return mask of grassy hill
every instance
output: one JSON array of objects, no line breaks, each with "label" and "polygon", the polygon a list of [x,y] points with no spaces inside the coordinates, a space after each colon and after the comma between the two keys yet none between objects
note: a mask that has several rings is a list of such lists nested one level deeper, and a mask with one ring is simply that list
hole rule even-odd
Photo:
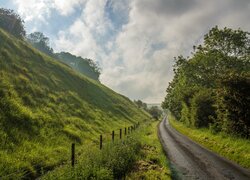
[{"label": "grassy hill", "polygon": [[85,144],[88,142],[97,142],[100,133],[105,132],[109,132],[113,129],[129,125],[135,122],[142,121],[148,118],[147,114],[136,107],[134,103],[127,98],[115,92],[101,84],[82,75],[76,72],[69,67],[38,51],[33,48],[25,42],[17,39],[0,29],[0,177],[17,171],[21,172],[26,170],[35,174],[38,169],[45,168],[49,168],[59,164],[65,160],[69,159],[70,143],[75,142],[81,144]]}]

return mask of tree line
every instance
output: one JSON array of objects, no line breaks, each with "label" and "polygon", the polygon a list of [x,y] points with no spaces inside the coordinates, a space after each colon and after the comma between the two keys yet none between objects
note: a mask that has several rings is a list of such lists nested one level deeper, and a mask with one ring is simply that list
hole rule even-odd
[{"label": "tree line", "polygon": [[134,103],[140,108],[144,110],[150,114],[154,119],[159,120],[159,119],[161,116],[163,112],[158,106],[154,106],[148,107],[148,105],[142,101],[140,100],[134,100]]},{"label": "tree line", "polygon": [[54,51],[52,47],[50,47],[49,42],[49,38],[45,36],[42,32],[34,32],[30,34],[27,35],[25,30],[24,23],[24,22],[19,15],[12,10],[8,9],[0,8],[0,28],[11,34],[17,38],[29,42],[33,47],[46,54],[68,65],[74,69],[75,70],[95,80],[99,81],[99,78],[101,73],[101,69],[99,65],[91,59],[79,57],[76,56],[67,52],[54,53]]},{"label": "tree line", "polygon": [[163,109],[169,109],[176,118],[184,123],[188,126],[199,128],[203,127],[211,129],[213,133],[222,132],[239,136],[246,138],[250,138],[250,120],[249,122],[250,109],[250,41],[249,37],[250,33],[240,29],[234,30],[229,28],[219,29],[217,25],[209,31],[204,37],[204,44],[193,47],[193,51],[190,57],[179,56],[175,58],[174,71],[174,77],[166,90],[167,94],[162,104]]}]

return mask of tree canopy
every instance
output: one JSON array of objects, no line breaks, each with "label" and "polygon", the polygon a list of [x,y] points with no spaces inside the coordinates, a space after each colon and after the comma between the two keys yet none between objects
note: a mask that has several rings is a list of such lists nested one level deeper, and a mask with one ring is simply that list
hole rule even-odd
[{"label": "tree canopy", "polygon": [[99,78],[101,73],[101,69],[97,63],[92,60],[87,58],[83,58],[79,56],[78,57],[70,53],[66,52],[62,52],[55,54],[56,58],[68,65],[72,67],[72,68],[88,77],[93,79],[99,81]]},{"label": "tree canopy", "polygon": [[49,45],[49,38],[44,35],[43,33],[39,32],[34,32],[30,34],[27,37],[28,42],[30,42],[35,48],[52,57],[54,57],[54,53],[53,50]]},{"label": "tree canopy", "polygon": [[24,27],[24,22],[18,14],[17,14],[12,10],[8,9],[0,8],[0,28],[4,29],[4,30],[18,38],[23,39],[25,37],[26,33]]},{"label": "tree canopy", "polygon": [[167,94],[163,103],[162,102],[162,107],[170,110],[177,118],[185,123],[189,126],[200,127],[210,127],[217,131],[223,131],[246,137],[250,137],[250,126],[246,115],[250,113],[248,108],[243,108],[243,103],[245,107],[250,107],[249,101],[250,95],[249,91],[246,90],[250,84],[250,44],[249,33],[239,29],[235,30],[228,28],[220,29],[216,26],[209,31],[209,33],[204,36],[204,44],[195,47],[191,57],[185,58],[182,56],[175,58],[174,72],[175,74],[174,78],[167,88]]}]

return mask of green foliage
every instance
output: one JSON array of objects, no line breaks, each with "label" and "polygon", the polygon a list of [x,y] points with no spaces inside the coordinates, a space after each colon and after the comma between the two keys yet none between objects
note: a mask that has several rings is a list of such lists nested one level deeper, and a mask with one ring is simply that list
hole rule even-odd
[{"label": "green foliage", "polygon": [[170,179],[171,173],[167,166],[166,157],[163,152],[162,148],[157,136],[157,121],[148,121],[142,124],[138,129],[121,140],[118,140],[113,143],[105,143],[102,150],[99,150],[97,146],[93,144],[87,144],[89,148],[78,149],[82,147],[76,147],[77,152],[81,152],[81,156],[77,156],[77,163],[73,169],[68,165],[61,166],[41,177],[43,180],[50,179],[99,179],[120,179],[124,177],[127,179]]},{"label": "green foliage", "polygon": [[133,123],[142,121],[148,118],[148,114],[136,107],[136,105],[127,98],[115,92],[96,81],[80,75],[67,66],[31,47],[28,43],[17,39],[0,29],[0,136],[0,177],[17,172],[24,174],[28,177],[34,178],[41,174],[42,169],[46,171],[64,162],[69,159],[70,149],[69,145],[74,141],[78,145],[84,142],[95,141],[101,132],[109,132],[113,129],[129,125]]},{"label": "green foliage", "polygon": [[24,38],[26,33],[24,27],[24,22],[18,14],[17,14],[12,10],[8,9],[0,8],[0,28],[1,28],[10,33],[14,36],[18,38],[23,39]]},{"label": "green foliage", "polygon": [[208,127],[210,123],[211,125],[213,122],[213,121],[216,117],[215,109],[214,104],[213,94],[211,89],[205,89],[200,91],[193,96],[191,100],[190,120],[193,127],[198,127],[196,128],[204,127]]},{"label": "green foliage", "polygon": [[154,118],[157,120],[159,119],[163,112],[162,111],[158,106],[153,106],[149,107],[151,106],[148,107],[146,103],[145,103],[140,100],[134,100],[134,103],[140,108],[147,112]]},{"label": "green foliage", "polygon": [[42,179],[57,179],[61,177],[61,179],[76,179],[74,178],[81,179],[118,179],[122,177],[133,168],[133,166],[139,153],[141,145],[137,136],[133,135],[128,137],[122,141],[117,141],[113,143],[107,143],[102,150],[97,149],[98,146],[94,145],[88,147],[88,148],[81,150],[81,156],[78,158],[76,166],[73,169],[67,165],[59,168],[45,175]]},{"label": "green foliage", "polygon": [[180,121],[184,123],[185,125],[189,126],[193,125],[192,124],[190,116],[190,110],[188,106],[187,107],[186,103],[183,102],[182,104],[181,117]]},{"label": "green foliage", "polygon": [[149,110],[147,110],[151,116],[157,120],[159,119],[162,114],[162,110],[160,110],[157,106],[153,106],[149,108],[147,109]]},{"label": "green foliage", "polygon": [[232,74],[225,78],[227,79],[222,80],[221,84],[222,84],[221,88],[217,90],[217,113],[219,117],[220,121],[218,123],[225,132],[233,134],[237,134],[243,137],[248,138],[250,137],[250,124],[249,120],[250,112],[247,107],[250,107],[250,73],[243,75]]},{"label": "green foliage", "polygon": [[140,108],[144,109],[146,112],[147,108],[148,108],[146,103],[145,103],[140,100],[134,100],[134,103]]},{"label": "green foliage", "polygon": [[169,85],[167,89],[167,95],[162,105],[162,107],[171,111],[176,118],[182,120],[186,125],[199,128],[202,127],[210,127],[213,132],[223,131],[229,133],[249,138],[249,124],[246,117],[249,115],[249,107],[249,87],[250,55],[250,44],[249,33],[241,30],[233,30],[228,28],[220,29],[216,26],[209,31],[209,33],[204,36],[204,44],[194,48],[194,52],[192,53],[192,57],[184,58],[181,56],[175,58],[176,62],[174,66],[174,71],[175,75],[173,80]]},{"label": "green foliage", "polygon": [[101,73],[101,70],[97,63],[90,59],[83,58],[79,56],[78,57],[67,52],[61,52],[56,54],[55,53],[56,58],[62,62],[68,65],[77,71],[83,74],[88,77],[93,79],[99,81],[99,77]]},{"label": "green foliage", "polygon": [[30,34],[27,37],[27,41],[32,44],[32,46],[39,50],[40,51],[52,57],[55,57],[53,50],[49,45],[49,38],[44,35],[43,33],[39,32],[34,32]]}]

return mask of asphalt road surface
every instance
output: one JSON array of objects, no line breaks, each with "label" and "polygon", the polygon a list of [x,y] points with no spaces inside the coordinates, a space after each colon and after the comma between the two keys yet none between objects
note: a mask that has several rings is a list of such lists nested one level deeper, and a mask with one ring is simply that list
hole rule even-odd
[{"label": "asphalt road surface", "polygon": [[167,119],[165,117],[159,126],[159,136],[164,149],[170,161],[172,167],[177,174],[176,179],[193,180],[193,179],[206,180],[240,180],[250,180],[250,171],[241,167],[238,165],[202,147],[185,136],[181,134],[171,127]]}]

